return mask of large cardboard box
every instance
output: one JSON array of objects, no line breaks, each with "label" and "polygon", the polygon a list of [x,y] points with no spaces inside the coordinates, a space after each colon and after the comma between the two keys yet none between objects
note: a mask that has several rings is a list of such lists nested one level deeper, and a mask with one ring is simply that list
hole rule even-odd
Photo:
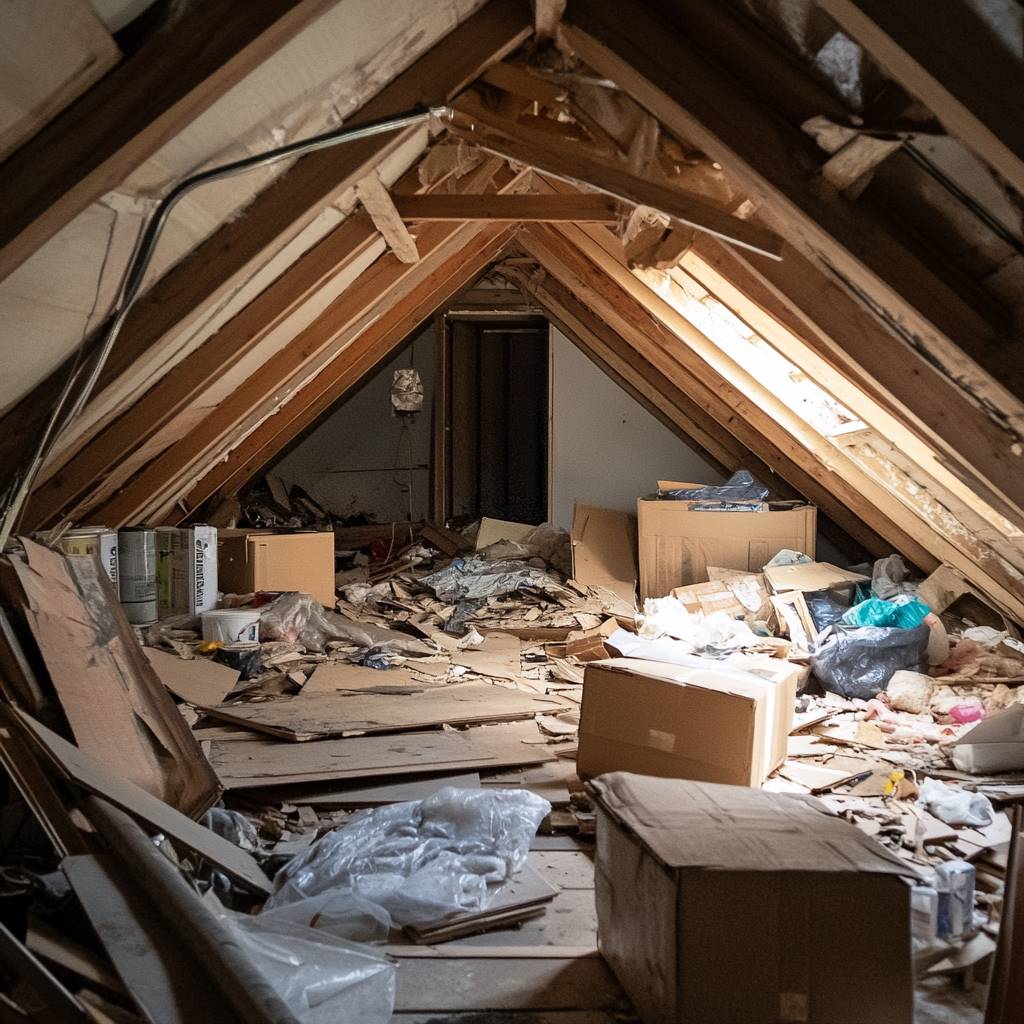
[{"label": "large cardboard box", "polygon": [[815,557],[816,507],[807,506],[781,511],[747,512],[690,511],[685,502],[640,498],[638,502],[638,538],[641,599],[664,596],[677,587],[706,582],[708,565],[750,572],[760,572],[766,563],[781,550],[794,549]]},{"label": "large cardboard box", "polygon": [[911,1024],[913,1013],[909,866],[852,825],[827,813],[815,798],[613,772],[590,784],[597,810],[596,891],[599,948],[646,1024]]},{"label": "large cardboard box", "polygon": [[613,771],[628,771],[657,776],[692,779],[756,787],[785,760],[800,669],[780,659],[774,679],[711,662],[696,668],[632,658],[621,658],[589,663],[585,669],[577,764],[578,774],[585,779]]},{"label": "large cardboard box", "polygon": [[327,607],[334,608],[335,602],[334,533],[330,532],[276,534],[271,531],[221,530],[219,537],[219,577],[221,590],[226,593],[249,593],[255,591],[298,591],[310,594]]}]

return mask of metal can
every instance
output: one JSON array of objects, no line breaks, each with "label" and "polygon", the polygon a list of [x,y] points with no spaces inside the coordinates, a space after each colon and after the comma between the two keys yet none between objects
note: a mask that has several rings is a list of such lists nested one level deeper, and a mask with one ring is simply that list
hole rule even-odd
[{"label": "metal can", "polygon": [[69,530],[60,538],[59,545],[66,554],[75,555],[92,555],[98,559],[115,589],[118,590],[118,537],[117,532],[101,526],[87,526]]},{"label": "metal can", "polygon": [[157,567],[155,530],[142,527],[121,529],[118,534],[119,597],[129,622],[135,624],[147,624],[157,620]]}]

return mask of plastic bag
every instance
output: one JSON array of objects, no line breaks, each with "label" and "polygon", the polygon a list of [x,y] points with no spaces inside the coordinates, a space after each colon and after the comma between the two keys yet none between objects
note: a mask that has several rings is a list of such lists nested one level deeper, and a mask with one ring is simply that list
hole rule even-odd
[{"label": "plastic bag", "polygon": [[917,592],[917,584],[906,582],[909,576],[909,571],[904,561],[900,555],[894,553],[886,558],[876,560],[871,571],[872,579],[871,589],[874,596],[884,599],[889,599],[902,594],[912,594]]},{"label": "plastic bag", "polygon": [[369,943],[386,941],[392,925],[390,914],[381,906],[354,893],[350,889],[336,888],[301,900],[264,911],[259,915],[260,921],[283,922],[308,928],[354,942]]},{"label": "plastic bag", "polygon": [[710,502],[739,502],[762,501],[768,496],[768,488],[755,479],[748,470],[738,470],[724,485],[709,485],[700,487],[665,490],[659,491],[659,498],[671,500],[705,501]]},{"label": "plastic bag", "polygon": [[841,604],[827,591],[807,592],[804,597],[812,622],[819,633],[835,623],[840,621],[848,610],[848,606]]},{"label": "plastic bag", "polygon": [[914,596],[889,600],[873,597],[850,608],[842,617],[842,622],[847,625],[856,626],[874,626],[904,629],[912,629],[921,625],[930,612],[930,608]]},{"label": "plastic bag", "polygon": [[222,808],[216,807],[207,811],[202,820],[204,826],[241,849],[251,853],[256,852],[259,847],[258,833],[254,824],[242,813]]},{"label": "plastic bag", "polygon": [[920,785],[918,803],[925,807],[928,811],[949,825],[977,828],[984,828],[992,823],[994,816],[993,806],[985,795],[948,785],[937,779],[927,778]]},{"label": "plastic bag", "polygon": [[812,673],[825,689],[848,698],[870,699],[885,689],[892,676],[899,670],[923,671],[930,630],[925,624],[912,629],[895,629],[872,626],[853,628],[837,625],[830,627],[831,635],[822,638],[811,660]]},{"label": "plastic bag", "polygon": [[333,889],[346,890],[386,908],[397,926],[432,923],[450,914],[485,909],[491,894],[488,887],[508,879],[525,864],[531,840],[544,817],[550,812],[550,803],[532,793],[512,790],[463,790],[445,786],[426,799],[359,812],[286,865],[275,878],[275,891],[266,904],[268,911]]},{"label": "plastic bag", "polygon": [[235,933],[241,946],[278,995],[302,1024],[388,1024],[393,1014],[396,986],[396,967],[389,959],[366,947],[284,921],[274,921],[270,915],[251,916],[223,911],[218,914]]}]

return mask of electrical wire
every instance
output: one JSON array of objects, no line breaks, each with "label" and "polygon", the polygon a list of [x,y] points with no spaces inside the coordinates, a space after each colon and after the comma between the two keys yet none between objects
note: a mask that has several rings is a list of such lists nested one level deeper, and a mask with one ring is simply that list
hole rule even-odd
[{"label": "electrical wire", "polygon": [[18,521],[37,474],[64,430],[80,413],[94,390],[128,313],[137,297],[157,244],[172,211],[180,200],[200,186],[279,161],[410,126],[431,118],[448,119],[453,111],[447,105],[427,108],[419,107],[401,114],[351,127],[344,126],[305,140],[300,140],[186,177],[161,199],[140,236],[122,279],[114,309],[95,344],[96,353],[89,370],[90,353],[86,354],[86,340],[80,345],[76,359],[32,453],[18,469],[7,489],[0,526],[0,552],[4,549]]}]

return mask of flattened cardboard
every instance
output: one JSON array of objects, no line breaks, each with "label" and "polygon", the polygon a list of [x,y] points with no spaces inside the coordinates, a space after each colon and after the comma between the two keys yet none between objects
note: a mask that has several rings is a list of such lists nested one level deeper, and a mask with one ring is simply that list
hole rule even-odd
[{"label": "flattened cardboard", "polygon": [[686,503],[640,498],[638,502],[638,552],[641,599],[665,596],[677,587],[706,582],[708,565],[749,572],[759,572],[772,557],[783,549],[796,549],[815,556],[816,510],[813,505],[785,511],[743,512],[692,511],[683,507]]},{"label": "flattened cardboard", "polygon": [[251,593],[255,591],[297,591],[309,594],[333,610],[335,603],[334,532],[318,532],[283,534],[262,531],[220,530],[218,536],[218,573],[220,589],[226,593]]},{"label": "flattened cardboard", "polygon": [[502,540],[516,542],[522,542],[536,527],[532,525],[484,517],[481,521],[475,544],[476,551]]},{"label": "flattened cardboard", "polygon": [[799,670],[794,666],[777,682],[707,660],[707,667],[694,668],[638,659],[624,658],[589,663],[585,670],[577,765],[580,778],[598,776],[611,771],[631,771],[654,776],[697,779],[741,786],[758,786],[785,760]]},{"label": "flattened cardboard", "polygon": [[861,574],[848,571],[826,562],[812,562],[802,564],[775,566],[764,566],[764,576],[775,594],[791,591],[814,592],[845,588],[850,588],[859,583],[870,583],[870,578]]},{"label": "flattened cardboard", "polygon": [[689,1024],[862,1024],[866,1021],[909,1024],[913,1017],[913,980],[910,950],[910,867],[854,827],[828,813],[812,798],[734,787],[612,773],[592,783],[597,811],[596,897],[600,949],[645,1022],[685,1021]]},{"label": "flattened cardboard", "polygon": [[19,602],[80,748],[143,789],[190,815],[198,816],[216,801],[219,791],[215,776],[174,703],[153,670],[128,623],[107,576],[95,558],[85,555],[63,555],[23,538],[27,562],[12,558],[10,563],[21,587]]},{"label": "flattened cardboard", "polygon": [[959,770],[975,774],[992,774],[1000,772],[1024,770],[1024,705],[1015,704],[1009,708],[981,721],[960,737],[952,746],[952,757],[954,764]]},{"label": "flattened cardboard", "polygon": [[576,503],[571,533],[574,578],[582,584],[612,591],[630,606],[635,608],[636,598],[637,566],[636,553],[637,522],[635,517],[627,513]]}]

